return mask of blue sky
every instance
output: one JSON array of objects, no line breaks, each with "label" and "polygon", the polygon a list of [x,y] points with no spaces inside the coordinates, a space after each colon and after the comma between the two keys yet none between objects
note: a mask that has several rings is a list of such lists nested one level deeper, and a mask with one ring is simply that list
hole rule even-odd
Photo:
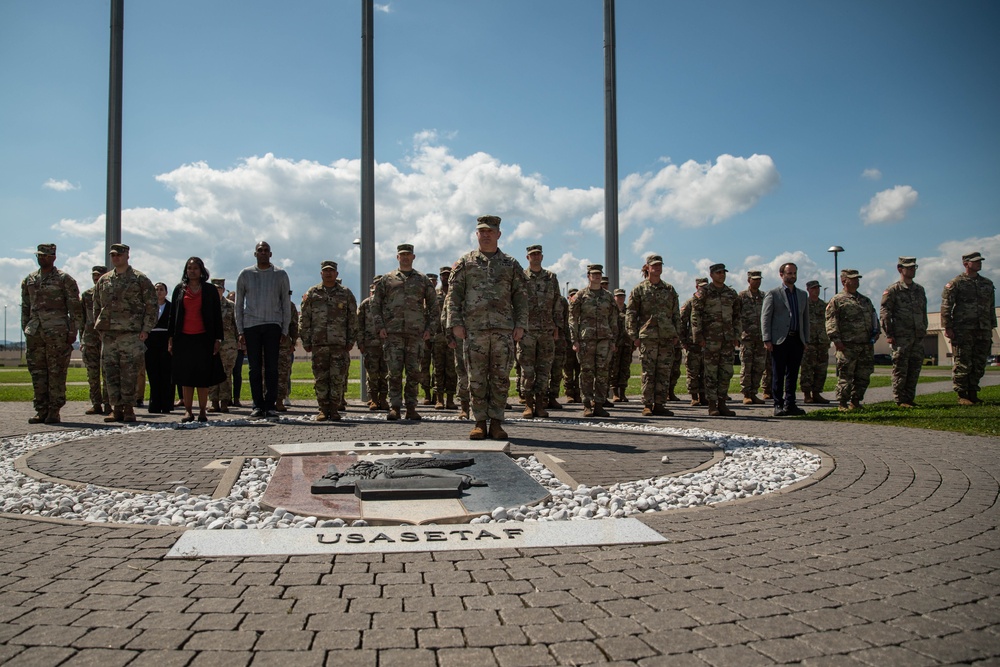
[{"label": "blue sky", "polygon": [[[664,255],[666,276],[684,295],[713,262],[729,265],[732,285],[742,290],[747,269],[765,270],[764,288],[777,284],[778,264],[797,260],[801,282],[815,277],[832,287],[832,244],[844,246],[839,265],[863,271],[862,289],[875,299],[894,278],[897,255],[918,255],[919,276],[936,306],[943,283],[961,270],[961,253],[983,251],[987,276],[1000,280],[1000,191],[997,187],[1000,7],[995,2],[857,1],[822,2],[617,0],[618,121],[621,284],[631,288],[646,252]],[[357,293],[360,130],[360,5],[358,1],[148,0],[125,3],[123,240],[131,245],[133,264],[156,281],[175,283],[189,254],[203,256],[214,275],[232,279],[249,263],[255,239],[269,240],[297,295],[319,280],[319,260],[337,259],[344,282]],[[419,270],[435,271],[472,247],[474,216],[492,212],[504,218],[501,248],[521,259],[528,244],[543,243],[546,265],[572,284],[582,284],[585,264],[603,261],[603,36],[601,0],[397,0],[377,5],[375,16],[376,269],[393,268],[396,243],[414,242]],[[42,241],[59,244],[59,262],[83,284],[104,253],[109,16],[107,0],[7,0],[0,4],[0,217],[7,242],[0,251],[0,303],[18,304],[20,279],[34,267],[33,248]],[[8,338],[16,339],[16,316],[8,309]]]}]

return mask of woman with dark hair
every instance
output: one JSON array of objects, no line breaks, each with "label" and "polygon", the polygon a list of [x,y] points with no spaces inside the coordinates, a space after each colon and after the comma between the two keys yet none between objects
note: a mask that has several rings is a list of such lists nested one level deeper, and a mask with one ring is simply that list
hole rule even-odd
[{"label": "woman with dark hair", "polygon": [[148,407],[149,413],[170,413],[173,405],[173,386],[171,380],[172,365],[171,356],[168,350],[169,328],[171,317],[171,302],[167,300],[168,288],[163,282],[155,283],[158,313],[156,325],[150,332],[145,342],[145,364],[148,380],[150,397]]},{"label": "woman with dark hair", "polygon": [[192,257],[187,260],[181,283],[174,288],[172,302],[172,316],[169,326],[169,348],[173,356],[172,373],[174,383],[181,386],[184,406],[186,414],[181,422],[192,422],[194,418],[192,410],[194,391],[197,387],[199,410],[198,422],[207,422],[206,407],[209,387],[221,382],[225,376],[219,352],[224,334],[218,290],[209,283],[210,274],[200,257]]}]

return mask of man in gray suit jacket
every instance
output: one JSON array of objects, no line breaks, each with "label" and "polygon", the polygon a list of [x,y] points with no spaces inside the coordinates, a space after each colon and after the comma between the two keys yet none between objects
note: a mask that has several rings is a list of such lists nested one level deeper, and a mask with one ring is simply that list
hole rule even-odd
[{"label": "man in gray suit jacket", "polygon": [[796,384],[803,353],[809,337],[808,296],[806,292],[795,287],[797,276],[797,266],[793,263],[784,263],[780,269],[782,285],[767,292],[764,299],[761,315],[761,331],[766,349],[771,353],[772,367],[772,392],[775,416],[801,415],[806,412],[795,405]]}]

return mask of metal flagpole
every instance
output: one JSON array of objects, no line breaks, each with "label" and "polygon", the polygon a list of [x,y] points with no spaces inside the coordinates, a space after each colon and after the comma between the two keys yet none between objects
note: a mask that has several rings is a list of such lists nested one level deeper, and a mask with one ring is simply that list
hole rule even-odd
[{"label": "metal flagpole", "polygon": [[[374,134],[373,93],[373,0],[362,0],[362,99],[361,194],[360,211],[361,215],[360,274],[359,301],[368,297],[368,290],[375,273],[374,239],[375,213],[374,190]],[[362,362],[360,372],[362,402],[368,399],[365,368]]]},{"label": "metal flagpole", "polygon": [[121,185],[122,163],[122,113],[123,91],[123,26],[124,0],[111,0],[111,21],[108,132],[107,188],[106,201],[106,265],[111,266],[109,251],[111,244],[121,242]]},{"label": "metal flagpole", "polygon": [[613,290],[619,287],[618,191],[617,137],[616,96],[615,29],[615,7],[614,0],[604,0],[604,44],[605,66],[605,210],[605,274],[609,280],[609,289]]}]

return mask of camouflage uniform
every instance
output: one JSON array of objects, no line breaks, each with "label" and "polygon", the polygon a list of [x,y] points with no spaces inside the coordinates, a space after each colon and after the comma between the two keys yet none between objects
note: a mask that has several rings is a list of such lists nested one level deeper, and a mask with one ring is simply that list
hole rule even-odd
[{"label": "camouflage uniform", "polygon": [[223,338],[220,350],[220,355],[225,375],[224,381],[210,388],[209,397],[213,404],[213,410],[218,409],[227,412],[233,393],[232,377],[238,350],[238,334],[236,328],[234,303],[225,298],[220,298],[223,328]]},{"label": "camouflage uniform", "polygon": [[388,394],[387,374],[382,341],[378,334],[371,311],[371,296],[362,301],[358,309],[357,316],[358,325],[357,342],[359,348],[363,354],[363,362],[365,366],[367,391],[369,398],[369,407],[373,409],[381,408],[387,409],[386,399]]},{"label": "camouflage uniform", "polygon": [[755,293],[748,289],[739,293],[741,308],[740,360],[741,366],[740,379],[741,391],[744,397],[751,400],[756,397],[759,388],[763,386],[763,393],[768,397],[771,393],[771,360],[763,341],[761,329],[761,312],[765,294],[759,290]]},{"label": "camouflage uniform", "polygon": [[93,408],[92,412],[96,413],[102,402],[110,408],[106,384],[102,383],[101,362],[101,346],[100,337],[94,329],[93,310],[94,291],[95,287],[93,286],[83,292],[81,296],[83,324],[79,333],[82,357],[86,369],[89,388],[89,398]]},{"label": "camouflage uniform", "polygon": [[681,324],[680,335],[681,343],[686,352],[685,362],[687,379],[686,384],[688,392],[691,396],[691,405],[700,405],[704,388],[703,384],[704,368],[704,353],[701,347],[695,344],[691,330],[691,315],[694,303],[696,297],[692,297],[683,304],[680,311],[680,320]]},{"label": "camouflage uniform", "polygon": [[344,395],[344,379],[349,370],[349,357],[343,354],[350,349],[358,338],[358,320],[356,299],[351,291],[338,283],[328,288],[321,283],[309,288],[302,303],[299,331],[303,344],[312,353],[312,371],[314,378],[314,389],[321,414],[333,419],[339,417],[339,411]]},{"label": "camouflage uniform", "polygon": [[454,364],[456,375],[456,392],[461,404],[460,418],[469,419],[470,403],[469,380],[464,353],[464,340],[455,338],[453,332],[448,326],[448,299],[446,294],[439,319],[440,325],[444,333]]},{"label": "camouflage uniform", "polygon": [[550,371],[548,397],[548,408],[562,409],[560,404],[557,400],[560,394],[560,386],[562,382],[569,344],[568,318],[569,304],[568,299],[560,294],[558,298],[560,303],[560,314],[555,323],[558,330],[558,338],[554,340],[553,361]]},{"label": "camouflage uniform", "polygon": [[[59,411],[66,401],[66,378],[73,342],[82,326],[82,316],[78,285],[72,277],[54,266],[46,274],[40,269],[28,275],[21,283],[21,326],[25,335],[27,364],[31,376],[34,393],[33,400],[37,421],[59,422]],[[55,256],[55,246],[48,246],[52,251],[47,253]],[[43,246],[39,246],[39,253],[43,252]]]},{"label": "camouflage uniform", "polygon": [[569,332],[568,315],[572,302],[572,298],[567,299],[567,306],[565,311],[566,323],[566,340],[565,353],[563,357],[563,376],[565,387],[565,394],[570,402],[581,400],[580,389],[580,365],[576,354],[572,349],[569,339]]},{"label": "camouflage uniform", "polygon": [[[814,302],[810,299],[808,303],[809,331],[809,340],[803,354],[800,372],[800,388],[804,392],[807,402],[816,402],[817,395],[822,392],[827,377],[830,340],[826,330],[826,303],[821,298]],[[821,397],[823,403],[828,400]]]},{"label": "camouflage uniform", "polygon": [[524,270],[516,259],[498,249],[491,257],[477,249],[462,256],[453,268],[447,302],[449,331],[460,325],[465,328],[464,357],[469,379],[472,414],[477,423],[489,419],[502,422],[510,385],[510,372],[514,362],[515,346],[512,334],[515,328],[527,328],[528,300],[526,292]]},{"label": "camouflage uniform", "polygon": [[703,389],[708,401],[711,413],[713,403],[717,403],[719,412],[724,415],[729,412],[725,406],[725,401],[733,371],[733,355],[740,338],[740,299],[736,291],[726,285],[719,287],[709,282],[700,289],[692,305],[691,324],[692,338],[696,346],[702,346],[704,353],[704,380]]},{"label": "camouflage uniform", "polygon": [[627,401],[626,393],[631,376],[631,365],[634,348],[632,340],[627,330],[626,309],[621,309],[618,313],[619,335],[616,344],[616,349],[611,366],[612,371],[608,381],[617,389],[618,400]]},{"label": "camouflage uniform", "polygon": [[926,294],[924,288],[915,282],[908,286],[901,280],[887,287],[882,296],[880,311],[880,319],[883,332],[889,338],[893,338],[893,359],[892,384],[894,397],[897,404],[912,404],[915,399],[916,388],[924,357],[923,340],[926,334],[928,325]]},{"label": "camouflage uniform", "polygon": [[[437,332],[433,337],[433,364],[435,379],[435,391],[437,398],[436,409],[455,408],[454,397],[457,387],[457,375],[453,348],[449,346],[449,339],[439,315],[444,308],[447,292],[442,288],[437,291],[436,296],[439,318]],[[442,276],[442,284],[445,280],[444,275],[450,274],[450,267],[447,271],[443,268],[438,271]]]},{"label": "camouflage uniform", "polygon": [[870,381],[870,376],[874,372],[873,345],[879,330],[878,317],[871,301],[859,292],[851,294],[845,290],[832,297],[826,308],[826,330],[832,343],[842,343],[845,349],[837,351],[837,394],[841,407],[846,407],[849,401],[854,407],[860,406]]},{"label": "camouflage uniform", "polygon": [[299,313],[294,303],[290,303],[290,317],[287,337],[279,342],[278,366],[278,386],[275,410],[280,411],[286,411],[285,400],[290,396],[291,376],[295,348],[299,335]]},{"label": "camouflage uniform", "polygon": [[154,286],[146,275],[130,266],[122,273],[112,270],[102,276],[95,287],[94,300],[94,310],[95,330],[100,334],[102,342],[102,366],[108,391],[109,400],[116,410],[115,418],[119,409],[130,410],[136,405],[137,376],[145,353],[145,346],[139,335],[150,331],[156,325],[158,310]]},{"label": "camouflage uniform", "polygon": [[953,330],[952,348],[954,360],[953,373],[953,386],[960,399],[978,402],[979,382],[985,371],[985,364],[992,345],[992,330],[997,327],[995,304],[995,286],[991,280],[979,274],[974,277],[962,273],[945,285],[942,294],[941,317],[942,328]]},{"label": "camouflage uniform", "polygon": [[[421,379],[421,363],[424,347],[424,333],[434,334],[437,330],[438,311],[436,295],[429,279],[422,273],[415,270],[405,273],[398,268],[384,274],[375,289],[370,306],[376,332],[385,329],[388,335],[383,341],[383,349],[388,372],[389,406],[398,409],[404,404],[409,408],[416,407]],[[403,386],[403,370],[406,374],[405,393]]]},{"label": "camouflage uniform", "polygon": [[[516,352],[522,379],[520,389],[526,403],[525,416],[531,415],[536,405],[544,412],[547,406],[551,372],[555,354],[555,341],[553,334],[562,316],[559,284],[556,274],[545,269],[534,272],[530,268],[525,270],[525,286],[528,302],[528,326],[522,339],[518,342]],[[530,254],[535,246],[530,246],[527,250]]]},{"label": "camouflage uniform", "polygon": [[670,386],[670,376],[673,366],[675,347],[681,328],[679,298],[673,286],[661,280],[655,286],[647,279],[640,283],[631,291],[626,310],[626,320],[629,338],[640,341],[640,361],[642,368],[641,382],[643,403],[648,408],[660,407],[669,400]]},{"label": "camouflage uniform", "polygon": [[597,408],[605,403],[608,387],[608,362],[619,334],[618,329],[618,309],[611,294],[602,288],[593,290],[588,286],[578,292],[570,306],[569,319],[570,343],[580,348],[576,352],[580,367],[580,388],[585,408],[592,407]]}]

